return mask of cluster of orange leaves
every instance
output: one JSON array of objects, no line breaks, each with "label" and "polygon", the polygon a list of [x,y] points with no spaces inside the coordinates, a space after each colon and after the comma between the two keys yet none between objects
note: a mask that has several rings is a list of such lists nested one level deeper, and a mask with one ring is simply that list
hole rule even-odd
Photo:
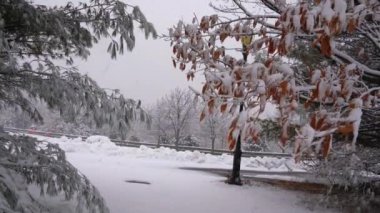
[{"label": "cluster of orange leaves", "polygon": [[[361,73],[357,68],[347,71],[345,65],[340,65],[338,72],[337,79],[339,83],[339,91],[341,92],[334,91],[331,84],[328,84],[326,89],[322,90],[320,88],[322,83],[333,80],[328,78],[330,76],[326,76],[327,70],[325,69],[320,70],[321,76],[314,84],[315,88],[311,92],[310,98],[305,102],[305,107],[308,108],[314,101],[323,102],[327,100],[333,103],[335,103],[339,97],[343,98],[345,100],[349,100],[351,97],[351,93],[349,85],[350,83],[350,78],[354,78],[356,76],[360,77]],[[319,94],[323,90],[324,94]],[[320,96],[323,99],[319,99]],[[312,71],[315,72],[316,70]]]},{"label": "cluster of orange leaves", "polygon": [[[338,14],[334,15],[331,20],[327,20],[321,16],[321,12],[314,17],[309,15],[310,11],[306,2],[302,2],[297,8],[289,8],[282,13],[280,17],[275,24],[276,27],[280,27],[281,31],[281,37],[279,42],[274,42],[273,40],[269,40],[268,51],[270,53],[274,53],[276,49],[280,55],[286,55],[288,52],[288,48],[286,44],[286,36],[290,33],[297,33],[297,30],[300,30],[307,34],[317,34],[316,39],[312,42],[312,47],[318,47],[323,55],[329,57],[332,55],[331,41],[333,37],[339,34],[344,30],[350,33],[355,31],[359,23],[358,18],[351,17],[348,21],[346,28],[347,29],[343,29],[343,24],[340,19]],[[294,15],[299,16],[299,29],[294,24]],[[307,19],[313,19],[312,22],[313,24],[312,29],[309,29],[307,24],[309,20]],[[316,5],[320,5],[320,0],[316,0]],[[325,28],[322,26],[328,26],[328,34]]]},{"label": "cluster of orange leaves", "polygon": [[[250,99],[247,104],[247,108],[253,108],[259,105],[261,113],[264,110],[266,102],[270,99],[278,103],[283,102],[282,99],[289,104],[280,111],[285,115],[293,111],[297,108],[296,97],[294,89],[290,82],[291,78],[281,80],[278,82],[273,82],[269,84],[268,76],[277,72],[273,65],[273,60],[267,60],[264,64],[268,72],[267,74],[263,74],[258,78],[268,83],[263,93],[258,94],[257,99]],[[255,93],[258,85],[252,85],[250,86],[244,82],[253,77],[245,69],[245,67],[236,66],[229,74],[232,78],[231,85],[225,85],[221,79],[216,78],[212,81],[205,83],[202,90],[202,95],[210,97],[208,94],[216,94],[220,97],[226,97],[236,99],[244,99],[248,93]],[[229,112],[233,114],[236,110],[238,104],[228,104],[226,99],[222,98],[220,103],[217,103],[216,98],[209,98],[206,108],[202,112],[200,118],[201,122],[205,118],[207,114],[211,114],[215,112],[214,109],[218,107],[221,113]],[[246,137],[245,139],[251,138],[252,140],[257,141],[259,136],[259,132],[255,125],[247,124],[244,134]],[[236,143],[236,138],[233,137],[233,133],[238,128],[237,123],[237,118],[235,118],[229,127],[228,136],[229,147],[233,148]],[[287,127],[284,127],[281,136],[281,142],[284,147],[289,139]],[[219,76],[223,79],[227,73]],[[255,123],[251,121],[246,123]]]},{"label": "cluster of orange leaves", "polygon": [[[312,114],[310,120],[309,124],[311,128],[312,128],[316,131],[325,131],[330,129],[333,128],[332,124],[328,122],[327,121],[327,114],[323,113],[319,113],[317,112]],[[321,154],[323,158],[327,158],[328,154],[329,154],[332,146],[332,134],[326,134],[328,135],[322,137],[321,147],[317,154]],[[295,147],[294,152],[295,156],[295,161],[298,162],[301,160],[302,151],[304,151],[305,150],[301,150],[302,139],[296,139]]]}]

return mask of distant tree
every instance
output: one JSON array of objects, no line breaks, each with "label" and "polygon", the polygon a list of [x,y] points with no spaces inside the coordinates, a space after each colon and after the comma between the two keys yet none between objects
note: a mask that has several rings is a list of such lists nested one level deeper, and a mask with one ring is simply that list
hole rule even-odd
[{"label": "distant tree", "polygon": [[[1,0],[0,5],[0,108],[15,107],[26,113],[37,122],[43,122],[43,117],[30,100],[35,99],[45,102],[49,109],[55,109],[67,121],[71,122],[78,118],[84,118],[98,127],[106,124],[119,129],[119,134],[124,137],[128,129],[128,124],[136,115],[140,108],[141,103],[133,100],[124,98],[117,90],[108,92],[99,87],[96,82],[86,75],[80,74],[73,66],[74,58],[85,59],[90,55],[90,48],[101,39],[109,39],[110,43],[107,50],[112,58],[116,58],[118,54],[122,54],[125,49],[132,50],[135,44],[134,26],[136,22],[148,38],[151,34],[155,39],[157,35],[152,25],[145,17],[138,7],[130,5],[118,0],[93,0],[75,5],[70,2],[60,7],[49,7],[34,4],[26,0]],[[63,198],[70,199],[76,196],[78,206],[72,210],[78,212],[109,212],[97,191],[92,188],[87,179],[78,174],[76,170],[65,161],[64,154],[58,147],[50,145],[43,147],[34,140],[26,138],[1,136],[0,145],[0,212],[52,212],[32,196],[27,186],[31,184],[36,184],[41,188],[41,192],[49,195],[64,194]],[[65,66],[59,66],[61,61],[67,62]]]},{"label": "distant tree", "polygon": [[193,93],[191,91],[182,89],[176,88],[157,102],[155,117],[155,124],[157,129],[159,133],[159,137],[169,142],[172,138],[175,145],[176,146],[180,145],[180,143],[185,137],[189,135],[190,122],[195,113],[195,106]]},{"label": "distant tree", "polygon": [[209,133],[209,139],[211,143],[211,149],[214,150],[215,148],[215,144],[217,137],[217,130],[219,122],[218,121],[216,116],[210,116],[210,117],[206,119],[205,124],[206,130],[207,128],[207,133]]},{"label": "distant tree", "polygon": [[149,142],[154,142],[155,140],[153,135],[152,134],[153,116],[152,109],[147,108],[146,111],[149,116],[146,119],[149,121],[144,121],[137,119],[133,120],[130,126],[130,128],[127,135],[127,140],[136,141],[136,142],[140,141]]},{"label": "distant tree", "polygon": [[[200,132],[201,138],[205,141],[207,141],[207,147],[211,147],[212,150],[215,150],[217,148],[222,149],[220,148],[225,149],[225,134],[228,130],[228,122],[230,118],[227,116],[222,117],[217,115],[218,114],[213,114],[204,119],[200,124]],[[198,118],[196,121],[199,122]],[[224,147],[223,145],[224,142]]]},{"label": "distant tree", "polygon": [[[380,71],[365,65],[339,49],[341,36],[354,37],[361,33],[378,45],[379,1],[354,1],[336,0],[306,1],[295,4],[280,0],[262,0],[258,2],[252,1],[232,0],[225,4],[213,6],[221,15],[216,14],[193,19],[191,25],[180,21],[168,31],[173,53],[173,65],[186,73],[188,79],[193,79],[198,72],[205,76],[205,82],[202,91],[198,93],[207,103],[201,115],[201,120],[217,111],[224,113],[231,113],[233,117],[227,136],[230,149],[235,149],[235,154],[232,174],[228,182],[232,184],[241,184],[240,173],[241,141],[258,140],[260,130],[257,120],[256,106],[262,113],[268,100],[278,105],[280,116],[277,122],[281,127],[279,138],[281,146],[285,147],[290,142],[289,131],[294,128],[297,133],[294,139],[294,156],[298,162],[303,154],[314,149],[315,155],[327,159],[333,144],[333,134],[350,135],[352,139],[348,146],[351,153],[355,149],[363,108],[370,108],[379,104],[379,87],[368,86],[363,78],[375,78],[380,76]],[[309,76],[300,83],[299,73],[288,64],[275,60],[275,56],[287,56],[299,40],[311,48],[316,48],[323,57],[331,59],[335,62],[329,65],[328,61],[309,70]],[[263,62],[248,63],[244,60],[236,58],[236,50],[255,54],[264,50],[267,55],[267,60]],[[244,36],[256,36],[250,44],[243,44],[243,49],[233,46],[229,47],[230,43],[224,43],[229,37],[241,43]],[[306,97],[305,106],[307,114],[306,119],[293,122],[303,102],[301,97]],[[253,4],[263,5],[264,10],[252,11],[247,8],[256,8]]]},{"label": "distant tree", "polygon": [[170,132],[169,123],[165,116],[165,106],[161,104],[161,100],[159,100],[155,105],[154,110],[152,110],[153,121],[152,122],[153,129],[152,130],[154,131],[153,134],[157,140],[158,144],[163,143],[169,143],[169,137],[170,139],[169,132]]}]

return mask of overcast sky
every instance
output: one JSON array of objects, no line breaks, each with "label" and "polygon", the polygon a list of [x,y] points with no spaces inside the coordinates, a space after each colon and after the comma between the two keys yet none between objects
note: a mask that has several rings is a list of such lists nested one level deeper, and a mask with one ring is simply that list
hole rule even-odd
[{"label": "overcast sky", "polygon": [[[136,35],[137,39],[135,49],[131,52],[126,52],[123,56],[118,56],[116,60],[112,60],[107,52],[108,42],[102,42],[91,49],[91,55],[86,61],[76,60],[76,64],[82,73],[86,73],[96,80],[101,87],[116,89],[120,89],[125,96],[136,99],[141,99],[144,104],[154,104],[156,100],[177,87],[186,88],[191,85],[199,89],[201,79],[193,83],[186,80],[186,75],[177,69],[174,69],[171,60],[171,50],[169,42],[160,39],[152,40],[154,39],[145,40],[143,33],[136,29]],[[209,0],[128,0],[128,4],[138,5],[145,15],[148,20],[153,23],[159,34],[167,33],[168,28],[182,19],[186,22],[190,22],[194,16],[194,12],[198,17],[211,14],[215,12],[209,7]],[[66,0],[34,0],[36,3],[49,5],[60,4],[67,2]]]}]

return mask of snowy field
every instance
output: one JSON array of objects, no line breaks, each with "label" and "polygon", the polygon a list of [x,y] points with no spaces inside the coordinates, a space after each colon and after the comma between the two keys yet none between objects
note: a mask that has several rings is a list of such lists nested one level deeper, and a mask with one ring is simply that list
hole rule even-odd
[{"label": "snowy field", "polygon": [[[58,144],[66,153],[68,160],[96,186],[105,199],[112,213],[214,213],[232,212],[237,213],[288,212],[329,212],[324,209],[314,210],[309,209],[304,202],[304,198],[311,195],[304,193],[285,190],[269,186],[258,184],[251,186],[237,186],[224,184],[225,177],[203,172],[179,169],[182,167],[221,168],[232,168],[232,156],[228,155],[215,156],[196,152],[179,152],[166,148],[152,149],[143,146],[139,148],[119,147],[110,142],[108,138],[100,136],[92,136],[85,141],[80,139],[56,138],[50,138],[38,136],[39,139]],[[242,169],[264,171],[286,171],[290,168],[294,170],[302,170],[294,164],[292,159],[260,158],[243,158]],[[137,180],[143,183],[132,183]]]}]

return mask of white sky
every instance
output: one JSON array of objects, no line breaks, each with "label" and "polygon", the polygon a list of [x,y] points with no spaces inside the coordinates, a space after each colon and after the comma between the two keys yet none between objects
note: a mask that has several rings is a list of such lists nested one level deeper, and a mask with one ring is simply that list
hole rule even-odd
[{"label": "white sky", "polygon": [[[125,52],[123,56],[118,56],[116,60],[112,60],[107,52],[108,42],[102,42],[98,44],[91,49],[91,56],[85,61],[77,60],[75,61],[82,73],[86,73],[98,82],[100,86],[106,88],[119,89],[127,97],[142,100],[144,105],[155,103],[157,99],[169,92],[176,87],[186,88],[190,85],[196,88],[200,89],[201,78],[196,79],[195,82],[187,82],[185,73],[183,73],[178,69],[174,69],[171,60],[171,50],[170,43],[160,39],[154,40],[152,39],[146,40],[142,32],[136,28],[136,46],[132,52]],[[190,22],[194,16],[194,12],[198,17],[215,13],[208,5],[210,0],[128,0],[128,4],[138,5],[145,15],[148,20],[153,23],[159,34],[167,33],[168,28],[182,19],[186,22]],[[34,0],[35,3],[48,5],[61,4],[67,2],[66,0]]]}]

